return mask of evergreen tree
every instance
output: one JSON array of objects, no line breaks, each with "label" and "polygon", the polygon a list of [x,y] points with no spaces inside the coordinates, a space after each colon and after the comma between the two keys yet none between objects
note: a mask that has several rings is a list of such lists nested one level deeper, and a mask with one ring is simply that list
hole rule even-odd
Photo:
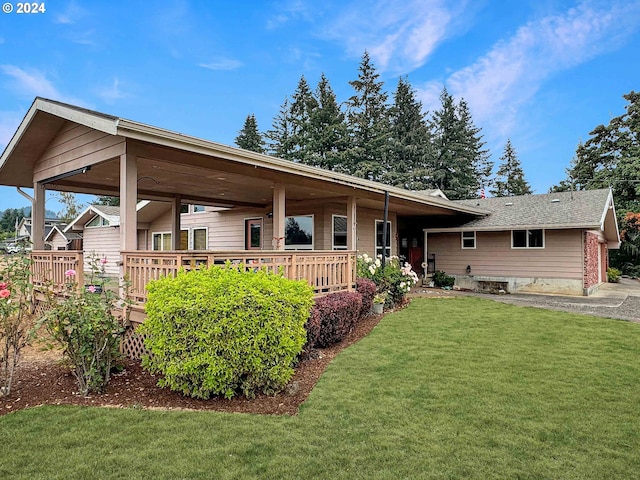
[{"label": "evergreen tree", "polygon": [[290,115],[292,130],[292,142],[296,161],[307,164],[313,164],[313,159],[310,151],[311,143],[311,120],[312,112],[317,109],[318,104],[304,76],[302,76],[292,97]]},{"label": "evergreen tree", "polygon": [[25,211],[27,209],[21,208],[17,209],[9,208],[4,210],[0,216],[0,232],[15,233],[16,226],[20,221],[23,217],[28,216]]},{"label": "evergreen tree", "polygon": [[457,112],[461,133],[461,148],[459,153],[460,165],[460,170],[459,175],[463,176],[462,184],[465,188],[459,193],[465,198],[471,198],[476,196],[480,190],[492,186],[491,177],[494,163],[489,160],[489,150],[484,148],[487,143],[482,140],[481,129],[474,125],[468,106],[465,100],[461,99],[457,108]]},{"label": "evergreen tree", "polygon": [[626,112],[622,115],[612,118],[608,125],[599,125],[589,133],[590,137],[585,143],[580,143],[576,151],[576,155],[567,171],[569,177],[559,185],[551,188],[554,190],[570,188],[580,189],[613,188],[619,211],[626,210],[640,211],[640,92],[632,91],[622,97],[629,103],[625,107]]},{"label": "evergreen tree", "polygon": [[308,151],[310,163],[316,166],[332,170],[338,166],[347,147],[347,127],[344,114],[340,109],[328,80],[323,73],[315,91],[315,104],[310,113],[310,122]]},{"label": "evergreen tree", "polygon": [[358,69],[358,79],[349,82],[355,91],[354,95],[350,97],[347,103],[348,107],[347,119],[350,139],[350,145],[341,169],[356,176],[371,180],[378,180],[383,176],[389,141],[389,129],[387,99],[387,95],[383,90],[383,82],[379,80],[379,75],[371,61],[368,52],[365,51]]},{"label": "evergreen tree", "polygon": [[259,133],[257,123],[255,116],[252,114],[247,116],[243,127],[239,134],[235,139],[235,142],[237,146],[243,149],[253,151],[259,153],[265,153],[264,145],[264,141],[261,134]]},{"label": "evergreen tree", "polygon": [[115,206],[119,206],[120,205],[120,201],[119,197],[110,196],[106,196],[102,195],[103,196],[98,196],[95,202],[93,203],[96,205]]},{"label": "evergreen tree", "polygon": [[463,144],[462,134],[453,97],[448,92],[444,86],[440,96],[441,108],[433,112],[432,117],[429,124],[433,141],[433,156],[430,162],[434,186],[441,189],[449,199],[460,199],[467,198],[469,175],[461,175],[462,168],[460,152]]},{"label": "evergreen tree", "polygon": [[528,183],[525,179],[521,164],[517,157],[516,152],[508,138],[504,149],[504,153],[500,158],[501,164],[496,174],[497,178],[495,182],[495,187],[490,192],[495,196],[500,197],[522,195],[527,195],[532,193],[531,189]]},{"label": "evergreen tree", "polygon": [[400,77],[394,97],[394,103],[389,110],[390,118],[390,143],[388,160],[381,178],[381,182],[413,190],[423,190],[431,187],[431,177],[428,161],[430,154],[430,134],[422,110],[422,103],[416,99],[415,93],[407,79]]},{"label": "evergreen tree", "polygon": [[285,98],[284,102],[280,108],[279,112],[274,119],[272,123],[272,129],[268,130],[265,134],[267,141],[267,150],[269,154],[284,159],[291,160],[295,160],[295,152],[293,136],[293,131],[290,106],[288,98]]}]

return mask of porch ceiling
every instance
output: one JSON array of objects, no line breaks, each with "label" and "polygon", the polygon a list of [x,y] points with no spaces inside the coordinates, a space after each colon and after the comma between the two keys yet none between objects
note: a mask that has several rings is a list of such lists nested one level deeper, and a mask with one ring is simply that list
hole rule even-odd
[{"label": "porch ceiling", "polygon": [[[461,213],[480,215],[486,213],[476,208],[357,178],[238,149],[112,116],[49,100],[37,98],[2,155],[0,163],[0,184],[31,187],[35,181],[44,182],[46,189],[115,196],[120,196],[120,155],[125,152],[137,158],[138,199],[170,201],[179,194],[184,203],[231,207],[236,206],[267,207],[272,203],[274,186],[281,185],[285,188],[287,205],[297,202],[323,202],[356,197],[357,205],[382,210],[385,191],[390,193],[390,210],[401,215],[455,215]],[[51,142],[72,123],[92,130],[73,150],[65,151],[57,147],[48,149]],[[46,167],[41,169],[45,150],[47,154]],[[69,172],[86,171],[70,176]]]}]

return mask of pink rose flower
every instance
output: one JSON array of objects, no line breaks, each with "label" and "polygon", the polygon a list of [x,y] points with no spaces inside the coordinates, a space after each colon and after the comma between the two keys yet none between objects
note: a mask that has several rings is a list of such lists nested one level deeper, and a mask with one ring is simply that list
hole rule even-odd
[{"label": "pink rose flower", "polygon": [[87,290],[91,293],[95,293],[96,291],[96,289],[94,285],[91,285],[87,287]]},{"label": "pink rose flower", "polygon": [[1,290],[0,291],[0,298],[6,299],[6,298],[10,297],[11,294],[9,290],[5,288]]},{"label": "pink rose flower", "polygon": [[0,282],[0,290],[3,290],[7,289],[8,285],[8,283],[4,282]]},{"label": "pink rose flower", "polygon": [[104,257],[100,259],[100,263],[103,265],[105,265],[109,262],[108,261],[106,257]]},{"label": "pink rose flower", "polygon": [[76,271],[74,269],[70,269],[66,271],[65,272],[65,276],[74,276],[76,275]]}]

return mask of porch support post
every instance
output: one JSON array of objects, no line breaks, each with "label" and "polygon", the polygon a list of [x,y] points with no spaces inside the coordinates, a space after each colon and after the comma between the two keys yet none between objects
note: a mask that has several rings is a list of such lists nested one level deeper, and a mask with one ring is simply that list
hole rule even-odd
[{"label": "porch support post", "polygon": [[273,250],[284,250],[285,242],[285,186],[278,184],[274,187],[273,196],[273,240],[272,244]]},{"label": "porch support post", "polygon": [[348,197],[347,202],[347,250],[357,250],[357,238],[356,201],[355,197]]},{"label": "porch support post", "polygon": [[180,250],[181,244],[180,231],[181,233],[181,213],[180,215],[181,207],[181,196],[180,194],[174,196],[172,207],[171,239],[172,243],[172,250]]},{"label": "porch support post", "polygon": [[33,250],[44,250],[45,213],[45,198],[46,192],[44,183],[36,182],[34,184],[34,197],[31,218],[32,216],[31,239]]},{"label": "porch support post", "polygon": [[137,160],[136,156],[130,153],[125,153],[120,156],[120,247],[121,251],[133,251],[137,250],[137,214],[136,210],[137,198]]}]

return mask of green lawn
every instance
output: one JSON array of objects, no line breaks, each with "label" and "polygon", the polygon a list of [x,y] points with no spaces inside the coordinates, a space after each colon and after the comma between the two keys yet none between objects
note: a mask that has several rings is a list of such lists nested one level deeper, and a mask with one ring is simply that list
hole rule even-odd
[{"label": "green lawn", "polygon": [[252,415],[190,412],[171,412],[64,407],[41,407],[0,417],[0,478],[113,478],[292,479],[327,478],[399,479],[412,478],[627,479],[640,477],[640,324],[510,306],[476,298],[418,299],[405,310],[387,316],[369,336],[334,359],[297,417],[264,417]]}]

